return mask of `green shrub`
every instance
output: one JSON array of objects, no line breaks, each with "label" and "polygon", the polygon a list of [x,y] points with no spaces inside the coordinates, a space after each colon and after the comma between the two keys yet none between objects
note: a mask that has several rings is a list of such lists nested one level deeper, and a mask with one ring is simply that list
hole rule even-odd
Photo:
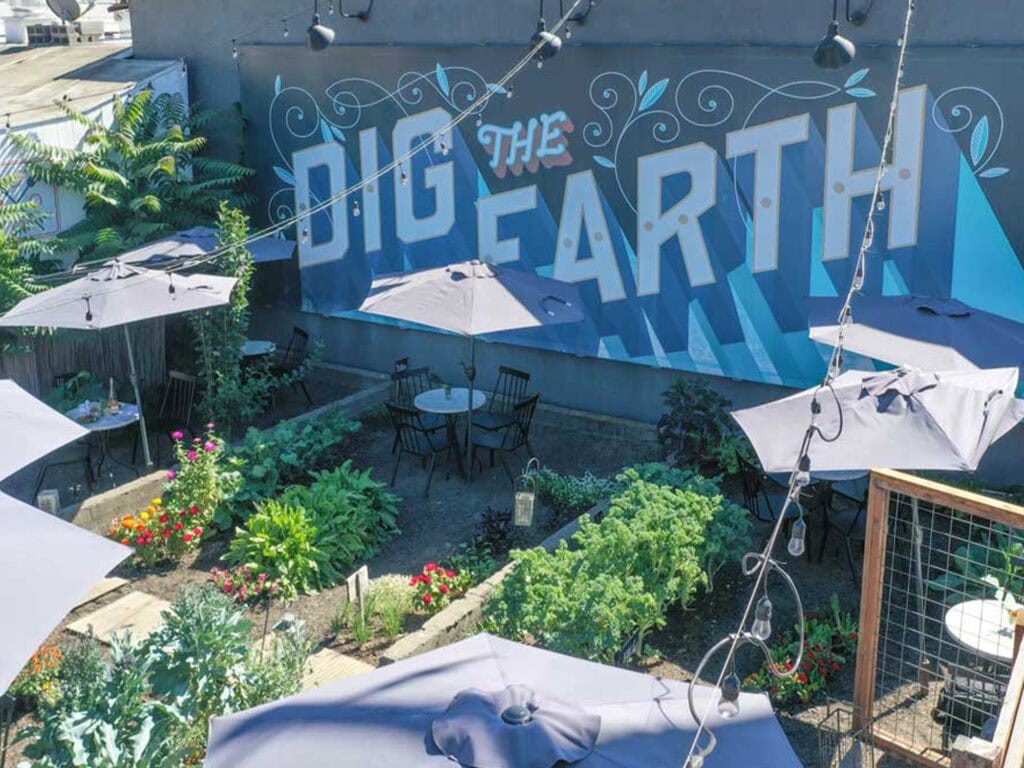
[{"label": "green shrub", "polygon": [[320,547],[320,533],[312,518],[303,507],[274,500],[269,500],[261,503],[245,525],[237,529],[225,559],[232,563],[246,566],[252,571],[269,573],[270,577],[279,581],[282,598],[288,599],[300,593],[314,592],[326,585],[334,584],[341,575],[333,569],[329,554]]},{"label": "green shrub", "polygon": [[663,393],[663,401],[668,410],[658,421],[658,438],[662,446],[666,463],[681,467],[691,466],[708,473],[735,475],[741,471],[741,459],[756,464],[756,456],[746,437],[738,431],[728,412],[731,402],[700,382],[679,379]]},{"label": "green shrub", "polygon": [[414,592],[413,588],[409,586],[410,576],[392,574],[376,578],[370,582],[369,592],[374,612],[381,622],[385,636],[394,639],[402,633],[406,616],[410,614]]},{"label": "green shrub", "polygon": [[[359,422],[350,419],[338,408],[319,417],[283,423],[272,429],[263,431],[250,427],[241,445],[230,449],[230,458],[242,475],[242,485],[235,497],[236,505],[234,512],[237,518],[245,519],[251,512],[251,503],[276,496],[285,486],[305,480],[309,471],[329,467],[341,459],[341,452],[348,439],[361,428]],[[220,527],[230,527],[231,520],[219,519]]]},{"label": "green shrub", "polygon": [[333,571],[343,573],[374,555],[386,537],[397,532],[398,497],[388,492],[384,485],[374,480],[371,471],[354,469],[350,460],[331,471],[313,472],[314,482],[309,486],[291,486],[280,496],[283,503],[302,508],[317,528],[317,546],[328,556]]},{"label": "green shrub", "polygon": [[588,471],[583,476],[561,475],[545,467],[536,476],[538,494],[545,503],[552,507],[559,519],[579,516],[599,502],[609,497],[613,490],[613,483],[606,479],[597,477]]},{"label": "green shrub", "polygon": [[205,748],[209,718],[262,704],[298,691],[309,650],[301,624],[270,641],[267,654],[261,657],[242,610],[230,597],[196,585],[184,591],[164,615],[164,624],[141,644],[133,644],[129,636],[116,636],[111,643],[111,662],[104,661],[93,643],[82,646],[76,657],[69,651],[62,696],[56,704],[39,709],[39,725],[28,729],[19,736],[31,741],[24,751],[33,768],[69,768],[86,765],[108,768],[176,768],[201,762]]},{"label": "green shrub", "polygon": [[[700,589],[710,585],[709,568],[715,568],[725,543],[716,540],[728,530],[742,540],[733,507],[722,499],[714,484],[696,475],[671,475],[688,488],[649,482],[634,468],[617,478],[618,493],[600,524],[583,517],[570,545],[564,542],[551,554],[539,548],[512,552],[517,565],[486,606],[486,623],[490,630],[515,640],[531,637],[555,650],[605,661],[611,661],[629,637],[663,624],[669,605],[688,605]],[[648,474],[666,473],[647,467]]]},{"label": "green shrub", "polygon": [[206,424],[206,432],[192,441],[187,441],[183,432],[179,431],[172,433],[175,455],[178,469],[168,471],[168,481],[164,487],[163,502],[168,509],[185,509],[196,507],[200,510],[199,519],[190,522],[199,525],[208,526],[220,512],[222,516],[226,506],[238,491],[241,484],[241,477],[235,469],[229,467],[225,455],[225,441],[214,432],[214,424]]}]

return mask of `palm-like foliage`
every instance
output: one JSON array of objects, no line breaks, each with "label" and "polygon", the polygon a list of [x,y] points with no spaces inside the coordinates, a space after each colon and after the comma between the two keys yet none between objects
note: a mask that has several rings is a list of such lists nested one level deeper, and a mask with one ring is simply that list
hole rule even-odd
[{"label": "palm-like foliage", "polygon": [[210,115],[204,112],[190,117],[182,96],[175,94],[155,94],[146,89],[126,103],[115,102],[113,122],[109,127],[63,103],[58,105],[69,117],[87,128],[84,147],[73,149],[55,148],[24,135],[12,134],[11,139],[28,159],[28,168],[36,179],[82,194],[87,218],[62,234],[62,244],[82,257],[97,258],[112,256],[169,233],[213,221],[222,199],[237,207],[246,207],[252,200],[240,190],[243,180],[254,171],[241,165],[201,156],[207,140],[195,132],[209,123]]},{"label": "palm-like foliage", "polygon": [[13,173],[0,178],[0,313],[6,312],[20,300],[41,289],[29,282],[30,278],[40,270],[42,259],[54,251],[55,241],[31,237],[32,231],[40,226],[48,216],[35,201],[17,201],[12,199],[15,189],[22,181],[22,175]]}]

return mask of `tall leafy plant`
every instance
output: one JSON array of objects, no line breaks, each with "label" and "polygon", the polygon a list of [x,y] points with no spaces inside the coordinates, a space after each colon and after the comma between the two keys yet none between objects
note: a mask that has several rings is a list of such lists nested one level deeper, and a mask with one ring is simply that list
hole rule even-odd
[{"label": "tall leafy plant", "polygon": [[33,237],[32,233],[46,220],[48,214],[42,210],[36,201],[18,199],[17,190],[25,178],[23,174],[11,173],[0,177],[0,313],[6,312],[18,302],[44,288],[30,282],[31,277],[43,269],[43,259],[53,253],[57,245],[56,241]]},{"label": "tall leafy plant", "polygon": [[212,113],[190,114],[180,94],[155,94],[147,88],[126,102],[116,101],[110,126],[62,102],[57,105],[69,118],[87,129],[83,148],[70,149],[52,146],[26,134],[11,134],[11,140],[27,159],[28,172],[40,181],[79,193],[84,199],[86,217],[62,234],[62,242],[84,258],[106,258],[176,230],[212,222],[223,199],[241,208],[251,203],[251,197],[241,191],[241,183],[254,171],[240,165],[203,156],[207,141],[198,132],[210,123]]}]

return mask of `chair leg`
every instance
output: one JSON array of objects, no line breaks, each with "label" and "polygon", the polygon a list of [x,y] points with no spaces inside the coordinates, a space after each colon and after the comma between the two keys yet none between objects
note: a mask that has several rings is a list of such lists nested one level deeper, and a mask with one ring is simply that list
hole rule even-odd
[{"label": "chair leg", "polygon": [[436,465],[437,455],[435,452],[430,459],[429,469],[427,479],[424,495],[429,495],[429,492],[432,480]]},{"label": "chair leg", "polygon": [[37,480],[33,494],[33,505],[34,501],[38,496],[42,488],[47,471],[50,469],[50,465],[46,463],[39,471],[37,475]]},{"label": "chair leg", "polygon": [[403,451],[399,450],[395,458],[391,480],[390,484],[394,487],[397,477],[397,475]]},{"label": "chair leg", "polygon": [[820,564],[822,562],[831,526],[827,524],[823,527],[822,538],[819,546],[817,562]]},{"label": "chair leg", "polygon": [[849,537],[846,537],[845,540],[847,560],[851,573],[855,590],[859,590],[860,586],[858,575],[856,569]]},{"label": "chair leg", "polygon": [[300,379],[297,382],[298,387],[300,388],[306,400],[308,405],[311,406],[314,404],[313,400],[309,393],[306,385],[304,381]]},{"label": "chair leg", "polygon": [[513,486],[515,486],[515,478],[512,473],[509,466],[505,455],[505,451],[501,451],[499,455],[500,460],[505,472]]}]

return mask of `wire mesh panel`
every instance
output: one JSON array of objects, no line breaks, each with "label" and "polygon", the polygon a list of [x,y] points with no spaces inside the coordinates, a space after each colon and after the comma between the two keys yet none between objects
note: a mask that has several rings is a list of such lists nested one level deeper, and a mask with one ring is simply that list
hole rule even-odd
[{"label": "wire mesh panel", "polygon": [[871,736],[870,721],[859,714],[853,707],[846,703],[830,701],[828,707],[828,714],[818,725],[819,751],[819,768],[875,768],[877,764]]},{"label": "wire mesh panel", "polygon": [[1024,595],[1024,509],[950,487],[898,473],[873,473],[869,502],[869,517],[861,613],[861,645],[859,649],[855,701],[872,723],[876,743],[924,765],[954,765],[958,736],[990,745],[991,766],[999,766],[1018,707],[1024,675],[1024,657],[1015,671],[1016,599]]}]

